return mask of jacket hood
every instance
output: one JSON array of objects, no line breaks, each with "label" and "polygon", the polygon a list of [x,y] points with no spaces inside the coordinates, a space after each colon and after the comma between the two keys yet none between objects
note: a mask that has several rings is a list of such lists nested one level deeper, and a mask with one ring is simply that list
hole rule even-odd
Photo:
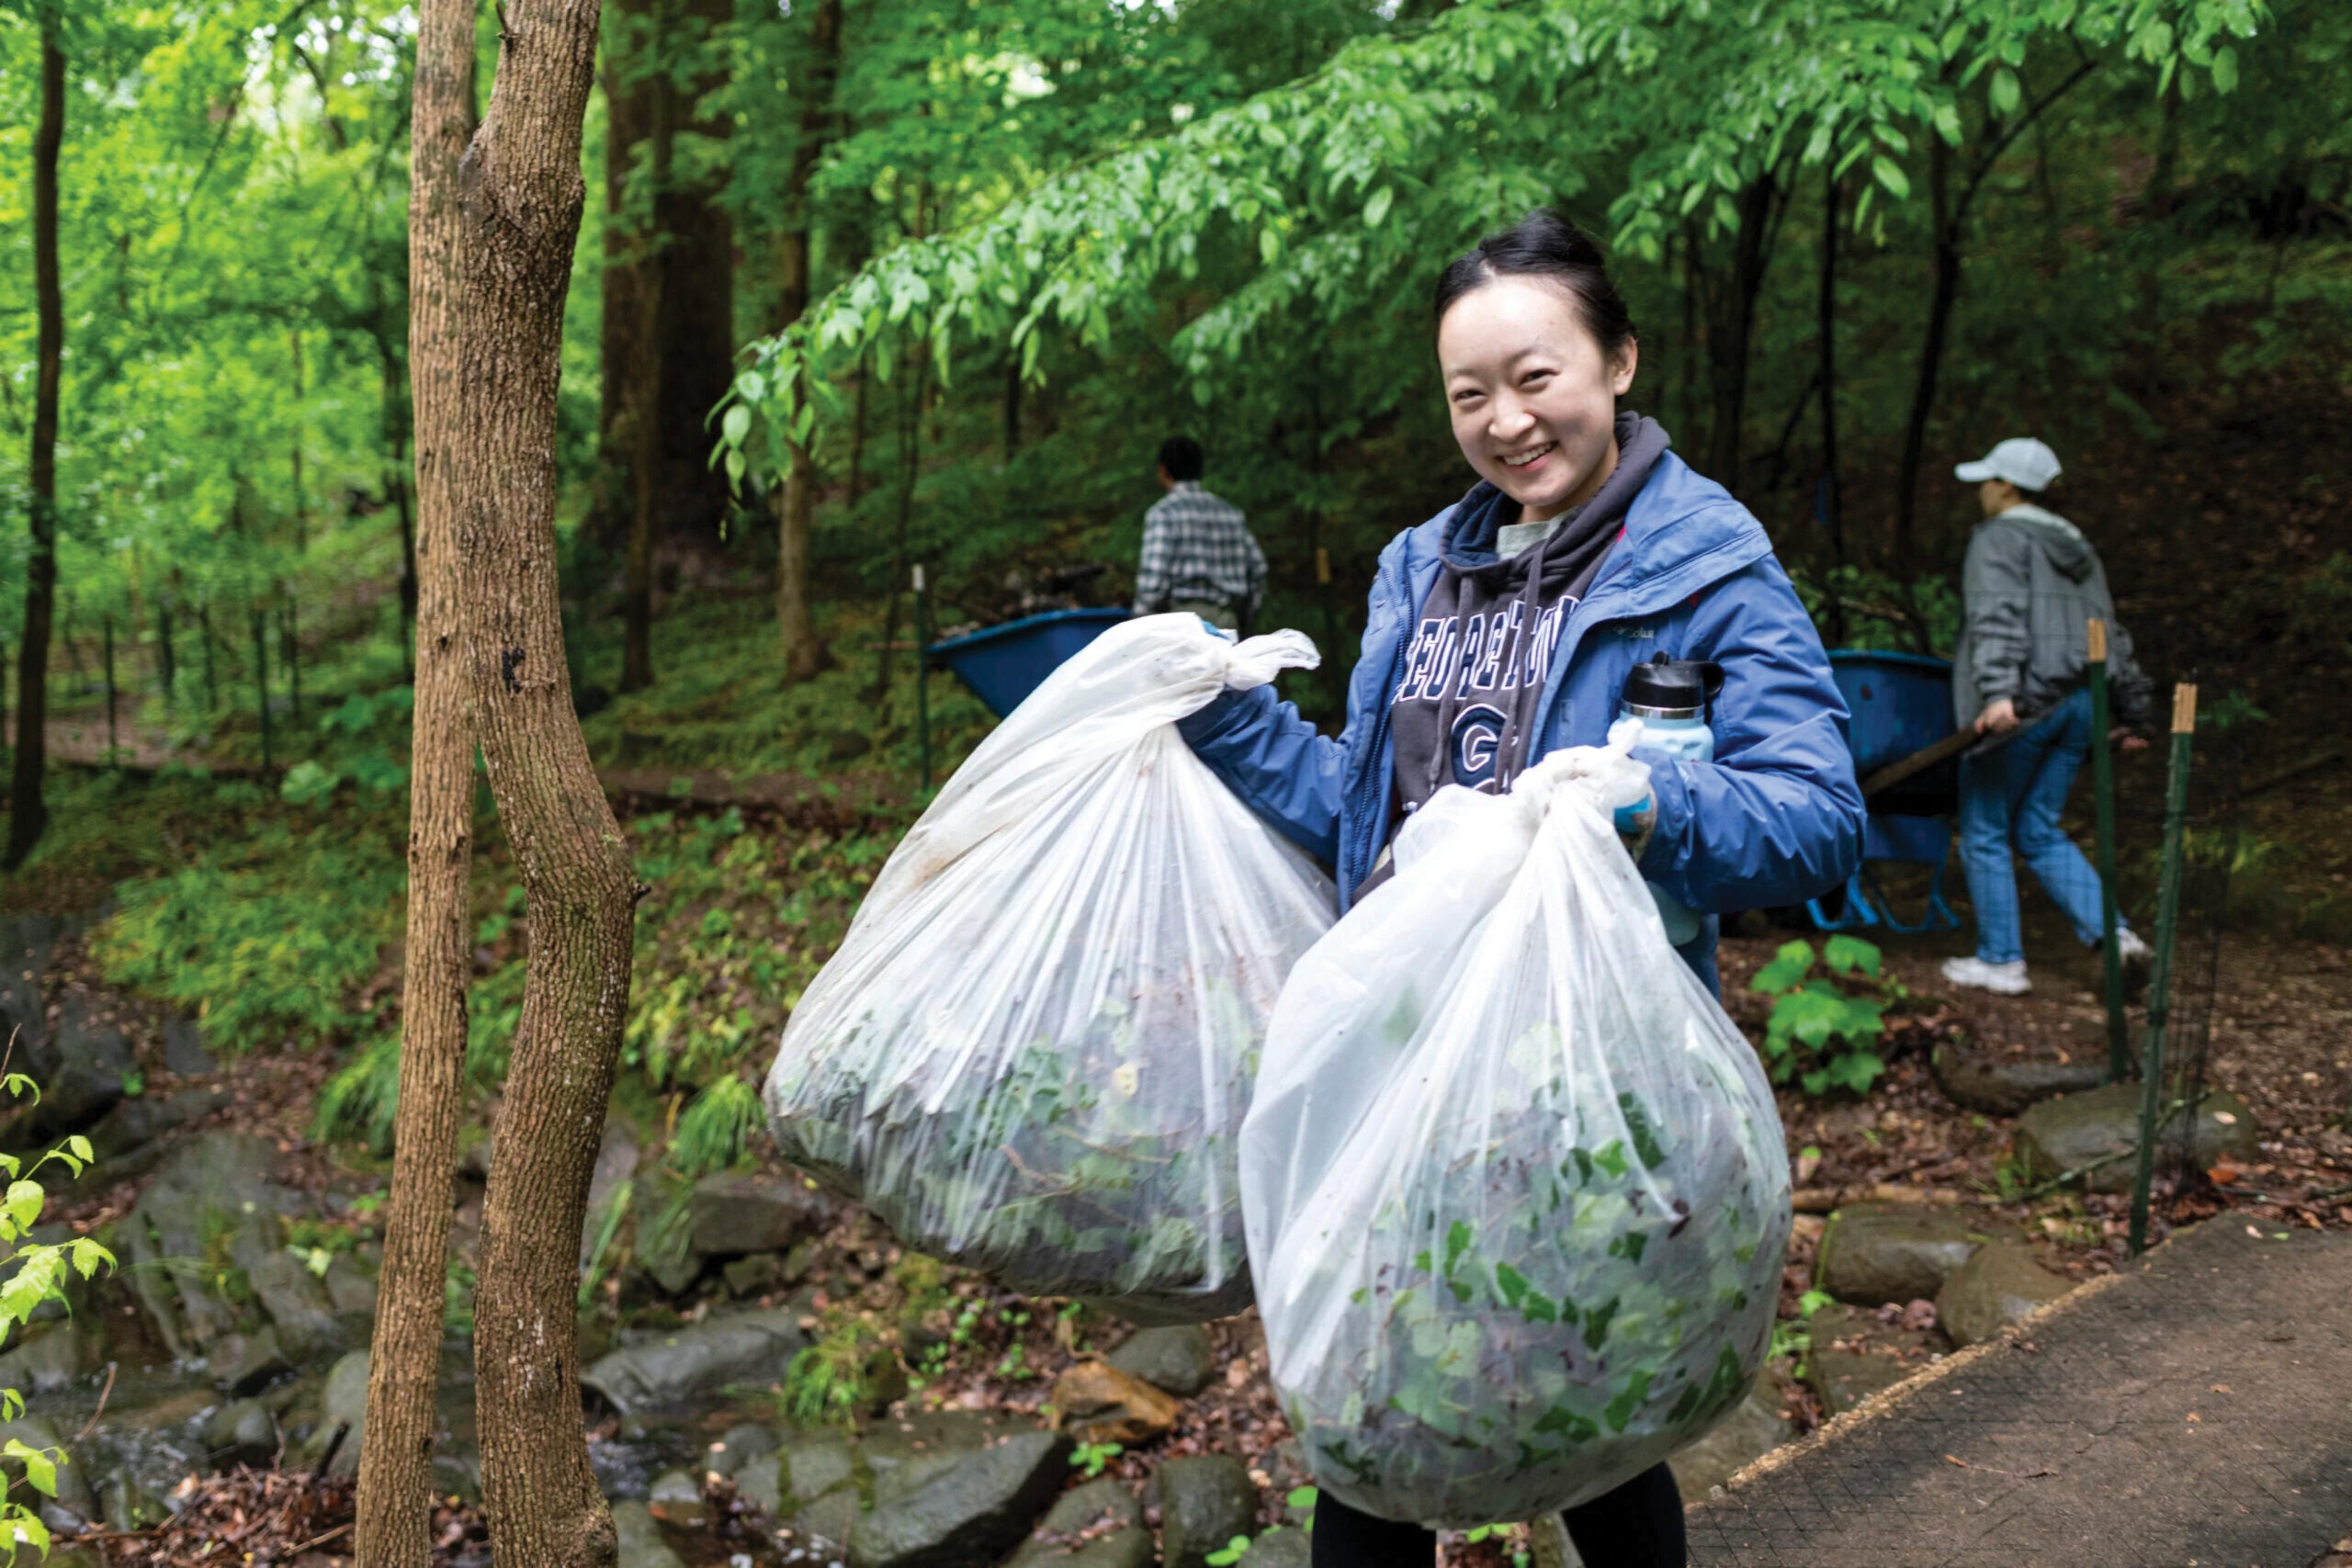
[{"label": "jacket hood", "polygon": [[2081,582],[2088,579],[2095,562],[2093,548],[2084,535],[2066,519],[2040,507],[2026,503],[2000,513],[1994,521],[2013,524],[2020,527],[2041,548],[2054,569],[2072,581]]},{"label": "jacket hood", "polygon": [[[1771,553],[1770,540],[1760,524],[1719,484],[1698,474],[1670,449],[1660,456],[1626,515],[1622,538],[1605,560],[1587,599],[1622,592],[1642,601],[1671,602]],[[1437,570],[1464,505],[1459,504],[1399,535],[1383,553],[1382,566],[1409,604],[1417,604]],[[1488,532],[1487,555],[1492,559],[1492,532]]]}]

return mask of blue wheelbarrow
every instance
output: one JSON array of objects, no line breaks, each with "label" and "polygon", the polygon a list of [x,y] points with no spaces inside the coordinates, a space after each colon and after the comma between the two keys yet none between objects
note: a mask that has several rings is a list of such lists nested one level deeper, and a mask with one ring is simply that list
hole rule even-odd
[{"label": "blue wheelbarrow", "polygon": [[[1819,930],[1840,931],[1882,927],[1901,934],[1950,931],[1959,924],[1942,892],[1958,802],[1958,755],[1974,738],[1956,733],[1951,718],[1951,662],[1940,659],[1891,651],[1840,649],[1829,653],[1833,674],[1850,713],[1845,732],[1868,803],[1862,864],[1838,893],[1808,901],[1807,911]],[[1925,909],[1915,921],[1897,915],[1872,867],[1889,862],[1925,864],[1932,869]]]},{"label": "blue wheelbarrow", "polygon": [[1083,608],[1046,612],[929,645],[922,652],[927,662],[955,673],[998,718],[1006,716],[1058,667],[1113,626],[1130,617],[1127,610],[1116,608]]}]

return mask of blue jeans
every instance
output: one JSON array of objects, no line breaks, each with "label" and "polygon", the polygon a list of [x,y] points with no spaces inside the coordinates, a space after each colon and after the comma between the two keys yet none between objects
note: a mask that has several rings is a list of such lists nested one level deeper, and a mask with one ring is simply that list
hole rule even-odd
[{"label": "blue jeans", "polygon": [[1962,761],[1958,836],[1961,859],[1978,927],[1977,958],[1991,964],[2017,962],[2024,957],[2012,849],[2023,858],[2086,945],[2103,939],[2100,886],[2093,866],[2062,830],[2059,820],[2068,792],[2091,741],[2091,708],[2088,692],[2079,690],[1996,750]]}]

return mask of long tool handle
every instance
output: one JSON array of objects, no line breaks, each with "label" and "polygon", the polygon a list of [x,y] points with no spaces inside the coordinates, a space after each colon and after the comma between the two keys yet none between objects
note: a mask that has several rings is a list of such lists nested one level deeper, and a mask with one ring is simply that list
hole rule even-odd
[{"label": "long tool handle", "polygon": [[1971,729],[1960,729],[1931,745],[1887,765],[1863,780],[1860,787],[1866,799],[1969,750],[1984,739]]}]

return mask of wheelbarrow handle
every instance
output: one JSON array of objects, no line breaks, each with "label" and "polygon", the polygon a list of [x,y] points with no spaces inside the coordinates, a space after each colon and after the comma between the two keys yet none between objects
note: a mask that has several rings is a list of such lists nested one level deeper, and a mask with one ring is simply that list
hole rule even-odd
[{"label": "wheelbarrow handle", "polygon": [[1961,753],[1989,751],[2004,744],[2017,733],[2029,727],[2030,721],[2005,733],[1983,737],[1972,729],[1961,729],[1928,746],[1884,766],[1860,782],[1860,793],[1867,799]]}]

